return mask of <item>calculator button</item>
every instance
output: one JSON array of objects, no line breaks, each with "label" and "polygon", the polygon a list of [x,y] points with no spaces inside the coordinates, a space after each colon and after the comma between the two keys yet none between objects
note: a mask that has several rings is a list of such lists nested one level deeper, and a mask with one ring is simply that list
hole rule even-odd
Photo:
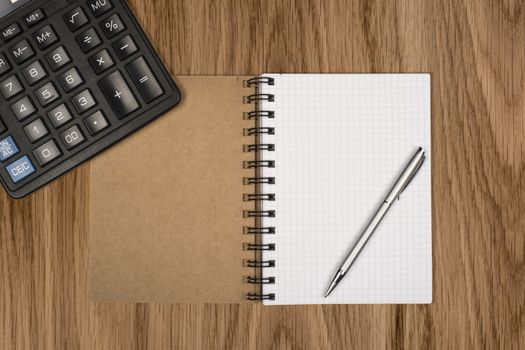
[{"label": "calculator button", "polygon": [[50,66],[53,71],[57,71],[64,66],[71,62],[71,59],[67,52],[63,46],[60,46],[46,55],[46,59]]},{"label": "calculator button", "polygon": [[113,8],[113,6],[110,0],[89,0],[87,4],[88,8],[90,9],[92,13],[95,17],[99,17]]},{"label": "calculator button", "polygon": [[131,79],[136,86],[146,102],[149,103],[156,99],[160,96],[164,94],[164,91],[153,73],[144,58],[140,57],[131,63],[126,67]]},{"label": "calculator button", "polygon": [[30,98],[26,96],[12,105],[11,108],[16,117],[19,121],[23,121],[24,120],[35,113],[36,111],[35,107],[32,102]]},{"label": "calculator button", "polygon": [[32,48],[28,41],[25,39],[10,48],[11,54],[13,58],[17,64],[20,64],[24,62],[35,55],[35,53]]},{"label": "calculator button", "polygon": [[119,59],[123,60],[127,58],[139,50],[136,44],[130,35],[128,35],[123,38],[117,41],[112,45]]},{"label": "calculator button", "polygon": [[84,120],[84,122],[88,130],[92,136],[96,135],[97,134],[108,127],[110,125],[109,124],[102,111],[98,111]]},{"label": "calculator button", "polygon": [[16,143],[12,137],[8,136],[0,141],[0,161],[4,161],[19,153],[19,149]]},{"label": "calculator button", "polygon": [[73,118],[69,110],[65,104],[62,104],[47,113],[48,116],[51,122],[55,128],[59,128],[60,127],[68,122],[73,119]]},{"label": "calculator button", "polygon": [[1,134],[7,130],[6,126],[5,126],[1,120],[0,121],[0,134]]},{"label": "calculator button", "polygon": [[13,182],[16,183],[33,174],[36,170],[34,166],[28,156],[24,156],[7,166],[6,169],[10,176]]},{"label": "calculator button", "polygon": [[121,19],[118,14],[114,14],[100,23],[100,26],[103,32],[108,39],[111,39],[126,29],[125,25],[122,23]]},{"label": "calculator button", "polygon": [[80,144],[85,141],[85,139],[81,131],[77,125],[74,125],[74,126],[68,129],[64,132],[60,134],[60,139],[61,137],[62,141],[68,150],[72,149]]},{"label": "calculator button", "polygon": [[9,99],[22,92],[24,89],[19,80],[15,75],[12,75],[0,83],[0,89],[3,95],[6,99]]},{"label": "calculator button", "polygon": [[42,107],[46,107],[47,106],[59,98],[60,96],[52,82],[50,82],[35,91],[35,94],[37,98],[42,106]]},{"label": "calculator button", "polygon": [[45,126],[42,120],[42,119],[39,118],[31,123],[24,127],[24,130],[30,141],[33,143],[48,135],[49,132]]},{"label": "calculator button", "polygon": [[3,40],[7,42],[22,32],[21,27],[16,23],[14,23],[10,25],[1,30],[1,36]]},{"label": "calculator button", "polygon": [[40,166],[44,166],[62,155],[62,154],[55,142],[56,141],[50,140],[41,146],[35,149],[33,153],[38,162]]},{"label": "calculator button", "polygon": [[100,81],[100,86],[105,96],[110,103],[118,118],[122,119],[138,109],[140,106],[135,98],[128,85],[119,70]]},{"label": "calculator button", "polygon": [[41,21],[46,17],[42,9],[39,8],[26,15],[24,18],[24,23],[29,27],[31,27],[37,24]]},{"label": "calculator button", "polygon": [[114,61],[112,59],[108,51],[104,49],[95,55],[90,58],[89,61],[92,67],[96,74],[99,74],[105,71],[110,68],[114,65]]},{"label": "calculator button", "polygon": [[12,68],[4,54],[1,54],[0,52],[0,76],[4,74],[10,70]]},{"label": "calculator button", "polygon": [[51,25],[47,25],[39,30],[33,34],[33,38],[41,50],[44,50],[59,40],[59,39],[56,33]]},{"label": "calculator button", "polygon": [[23,70],[23,73],[29,85],[33,85],[39,82],[46,77],[47,77],[47,73],[39,61],[35,61]]},{"label": "calculator button", "polygon": [[84,53],[86,53],[90,51],[101,44],[102,43],[100,38],[94,29],[95,28],[91,28],[78,36],[76,37],[77,41],[81,48]]},{"label": "calculator button", "polygon": [[92,108],[97,104],[91,93],[88,89],[86,89],[71,99],[78,113],[81,114],[87,111]]},{"label": "calculator button", "polygon": [[66,23],[71,31],[75,31],[85,25],[89,22],[89,20],[86,14],[81,7],[78,7],[66,14],[63,18]]},{"label": "calculator button", "polygon": [[66,92],[70,92],[79,86],[84,83],[84,81],[76,68],[72,68],[60,76],[59,79],[60,83]]}]

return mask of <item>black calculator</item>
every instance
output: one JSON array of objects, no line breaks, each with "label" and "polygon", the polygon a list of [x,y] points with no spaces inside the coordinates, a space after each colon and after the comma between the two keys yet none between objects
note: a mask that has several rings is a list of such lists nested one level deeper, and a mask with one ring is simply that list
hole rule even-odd
[{"label": "black calculator", "polygon": [[8,193],[16,199],[27,195],[115,143],[175,106],[180,101],[180,91],[157,55],[132,13],[125,0],[0,0],[0,181]]}]

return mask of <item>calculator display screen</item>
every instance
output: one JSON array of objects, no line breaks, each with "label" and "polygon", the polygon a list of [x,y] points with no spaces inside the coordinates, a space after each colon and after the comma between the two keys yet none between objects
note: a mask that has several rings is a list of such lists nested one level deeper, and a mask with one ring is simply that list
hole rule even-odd
[{"label": "calculator display screen", "polygon": [[32,1],[33,0],[0,0],[0,18],[1,18],[7,15],[23,5],[28,3]]}]

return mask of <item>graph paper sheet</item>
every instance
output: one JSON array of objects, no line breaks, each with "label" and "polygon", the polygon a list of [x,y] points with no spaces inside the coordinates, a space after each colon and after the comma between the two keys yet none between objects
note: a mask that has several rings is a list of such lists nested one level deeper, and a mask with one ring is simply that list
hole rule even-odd
[{"label": "graph paper sheet", "polygon": [[[275,95],[275,102],[263,102],[261,109],[275,111],[275,119],[264,119],[263,127],[275,127],[275,135],[265,135],[261,142],[275,144],[275,152],[264,152],[263,159],[275,160],[275,169],[263,169],[263,176],[275,177],[276,185],[263,185],[263,193],[276,193],[276,202],[263,202],[264,209],[276,211],[276,218],[264,218],[262,226],[275,226],[276,234],[263,236],[264,243],[276,243],[276,250],[264,252],[264,260],[275,260],[275,268],[264,268],[264,277],[275,276],[275,284],[263,285],[264,293],[275,293],[275,299],[264,304],[432,303],[431,161],[431,119],[430,75],[426,74],[268,74],[276,80],[274,86],[264,86],[260,92]],[[420,172],[388,213],[344,279],[326,300],[323,295],[339,265],[419,146],[425,148],[427,159]]]}]

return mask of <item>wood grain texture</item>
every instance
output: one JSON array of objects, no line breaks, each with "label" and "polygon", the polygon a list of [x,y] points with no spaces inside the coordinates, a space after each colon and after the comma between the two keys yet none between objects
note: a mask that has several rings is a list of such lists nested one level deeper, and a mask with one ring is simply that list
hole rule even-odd
[{"label": "wood grain texture", "polygon": [[91,303],[87,299],[87,197],[89,182],[89,163],[26,199],[15,202],[0,192],[0,349],[261,349],[424,348],[525,349],[525,135],[525,3],[511,0],[375,1],[313,0],[281,1],[129,0],[137,14],[173,74],[249,74],[267,72],[432,72],[434,299],[433,305],[318,306],[274,307],[227,305],[148,305]]}]

